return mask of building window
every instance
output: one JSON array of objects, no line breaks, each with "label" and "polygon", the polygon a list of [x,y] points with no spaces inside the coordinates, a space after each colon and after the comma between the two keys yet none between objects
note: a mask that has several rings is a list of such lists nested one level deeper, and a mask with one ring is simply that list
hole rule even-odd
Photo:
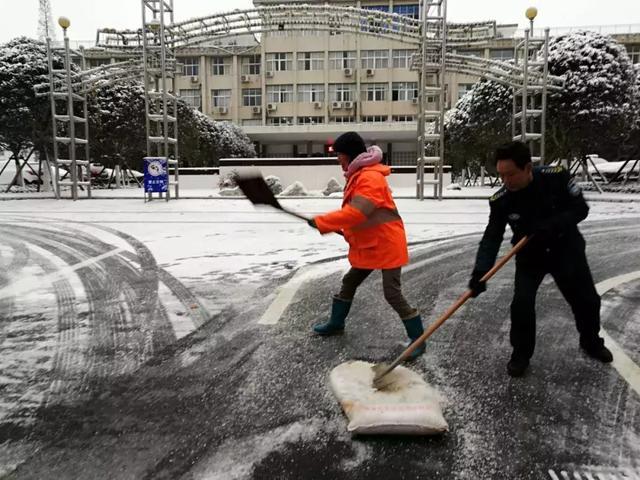
[{"label": "building window", "polygon": [[411,101],[415,98],[417,98],[418,91],[417,82],[393,82],[392,85],[392,101]]},{"label": "building window", "polygon": [[315,71],[324,69],[324,52],[299,52],[298,55],[298,60],[297,69],[300,71]]},{"label": "building window", "polygon": [[458,52],[460,55],[477,57],[484,58],[484,50],[480,49],[475,49],[471,50],[462,50]]},{"label": "building window", "polygon": [[366,10],[375,11],[385,12],[389,13],[389,9],[388,5],[364,5],[363,4],[362,9]]},{"label": "building window", "polygon": [[348,68],[355,68],[356,64],[356,51],[333,51],[329,53],[329,59],[330,69],[335,70],[342,70]]},{"label": "building window", "polygon": [[412,56],[417,52],[414,50],[393,50],[393,68],[410,68],[411,66]]},{"label": "building window", "polygon": [[419,19],[419,4],[411,4],[409,5],[394,5],[393,9],[393,13],[409,17],[415,19]]},{"label": "building window", "polygon": [[243,119],[240,123],[244,126],[260,126],[263,124],[262,123],[261,119]]},{"label": "building window", "polygon": [[387,122],[388,120],[388,116],[384,115],[375,115],[371,116],[363,116],[361,120],[365,123],[380,123]]},{"label": "building window", "polygon": [[91,68],[96,68],[101,66],[110,64],[111,63],[110,59],[89,59],[88,62],[88,66]]},{"label": "building window", "polygon": [[340,102],[349,101],[355,101],[355,84],[329,84],[329,93],[331,101],[336,101]]},{"label": "building window", "polygon": [[212,103],[212,107],[230,107],[231,101],[231,89],[216,89],[211,91]]},{"label": "building window", "polygon": [[377,102],[386,101],[388,87],[388,83],[367,83],[360,85],[362,86],[361,97],[362,101]]},{"label": "building window", "polygon": [[388,50],[362,50],[362,56],[361,60],[362,68],[373,69],[377,69],[388,68],[388,62],[389,54]]},{"label": "building window", "polygon": [[247,75],[259,75],[261,71],[261,55],[252,55],[250,56],[241,57],[241,66],[242,74]]},{"label": "building window", "polygon": [[405,123],[410,122],[415,122],[416,120],[415,116],[413,115],[393,115],[392,117],[392,121],[395,122]]},{"label": "building window", "polygon": [[309,103],[314,102],[324,102],[324,84],[298,84],[298,94],[297,101]]},{"label": "building window", "polygon": [[339,124],[348,123],[354,123],[356,119],[352,116],[338,116],[336,117],[330,117],[330,123],[335,123]]},{"label": "building window", "polygon": [[288,125],[292,125],[293,123],[293,118],[291,117],[269,117],[267,120],[267,124],[270,125],[279,125],[283,126]]},{"label": "building window", "polygon": [[470,83],[460,83],[462,84],[458,84],[458,95],[457,99],[459,100],[468,92],[473,88],[474,84]]},{"label": "building window", "polygon": [[504,61],[509,60],[514,58],[514,53],[513,49],[494,49],[490,50],[490,58],[494,60],[499,60]]},{"label": "building window", "polygon": [[180,89],[180,97],[189,105],[199,110],[201,109],[202,100],[201,99],[201,93],[200,89]]},{"label": "building window", "polygon": [[261,106],[262,100],[262,92],[260,88],[250,88],[248,89],[242,89],[243,105],[247,107],[257,106]]},{"label": "building window", "polygon": [[268,71],[288,71],[292,70],[292,53],[273,53],[267,54],[266,61],[266,67]]},{"label": "building window", "polygon": [[219,56],[213,56],[212,59],[212,75],[216,76],[221,75],[227,75],[231,74],[231,67],[229,63],[226,63],[227,58]]},{"label": "building window", "polygon": [[636,64],[640,64],[640,45],[631,45],[626,47],[627,49],[628,54],[632,63]]},{"label": "building window", "polygon": [[323,124],[324,122],[324,117],[320,116],[310,116],[306,117],[298,117],[296,122],[300,125],[304,125]]},{"label": "building window", "polygon": [[199,71],[200,61],[199,57],[186,57],[188,58],[183,58],[178,61],[183,65],[182,70],[182,75],[187,76],[199,76]]},{"label": "building window", "polygon": [[293,85],[271,85],[267,87],[267,101],[270,103],[287,103],[293,101]]}]

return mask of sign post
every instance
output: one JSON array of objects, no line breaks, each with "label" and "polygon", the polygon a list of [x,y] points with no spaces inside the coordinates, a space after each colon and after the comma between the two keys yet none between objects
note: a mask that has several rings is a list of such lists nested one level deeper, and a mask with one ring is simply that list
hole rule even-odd
[{"label": "sign post", "polygon": [[161,199],[165,193],[166,195],[165,200],[168,201],[170,196],[169,189],[168,163],[166,157],[144,157],[144,182],[145,202],[153,200],[153,193],[158,193]]}]

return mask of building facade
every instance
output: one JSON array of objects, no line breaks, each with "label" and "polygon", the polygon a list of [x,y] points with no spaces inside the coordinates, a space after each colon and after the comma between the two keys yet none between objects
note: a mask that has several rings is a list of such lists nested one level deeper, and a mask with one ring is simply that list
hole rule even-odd
[{"label": "building facade", "polygon": [[[416,51],[413,46],[397,41],[361,34],[319,31],[283,31],[264,33],[259,37],[245,36],[227,40],[224,44],[209,45],[179,50],[177,56],[182,68],[176,82],[176,92],[187,102],[215,120],[233,122],[241,126],[255,143],[258,154],[264,157],[326,156],[328,142],[344,131],[357,130],[368,142],[378,144],[385,153],[386,161],[393,165],[416,165],[416,148],[418,75],[411,68],[411,57]],[[519,36],[515,25],[498,25],[498,38],[484,45],[458,51],[458,53],[502,60],[513,59],[514,46]],[[419,18],[419,4],[414,0],[354,0],[329,2],[338,5],[389,12]],[[476,77],[450,72],[446,82],[446,107],[450,108],[477,81]],[[633,61],[640,64],[640,26],[613,35],[625,45]],[[286,3],[281,0],[254,0],[256,7]],[[96,53],[92,65],[108,61]]]}]

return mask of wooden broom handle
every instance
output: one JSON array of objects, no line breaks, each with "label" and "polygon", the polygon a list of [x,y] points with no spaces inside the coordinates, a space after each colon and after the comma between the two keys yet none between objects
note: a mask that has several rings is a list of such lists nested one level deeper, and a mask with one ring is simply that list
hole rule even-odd
[{"label": "wooden broom handle", "polygon": [[[390,365],[389,371],[406,359],[406,358],[424,342],[473,295],[472,289],[468,289],[465,293],[461,295],[457,301],[434,322],[426,329],[422,335],[418,338]],[[482,283],[488,281],[498,271],[516,254],[525,246],[531,237],[525,236],[481,278]]]}]

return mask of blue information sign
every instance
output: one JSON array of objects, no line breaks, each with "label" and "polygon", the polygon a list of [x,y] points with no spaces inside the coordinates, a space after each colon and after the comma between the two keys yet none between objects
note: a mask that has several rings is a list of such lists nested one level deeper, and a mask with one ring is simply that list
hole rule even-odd
[{"label": "blue information sign", "polygon": [[166,157],[144,157],[144,185],[145,193],[156,192],[167,192],[168,190],[169,178],[167,165],[168,165]]}]

